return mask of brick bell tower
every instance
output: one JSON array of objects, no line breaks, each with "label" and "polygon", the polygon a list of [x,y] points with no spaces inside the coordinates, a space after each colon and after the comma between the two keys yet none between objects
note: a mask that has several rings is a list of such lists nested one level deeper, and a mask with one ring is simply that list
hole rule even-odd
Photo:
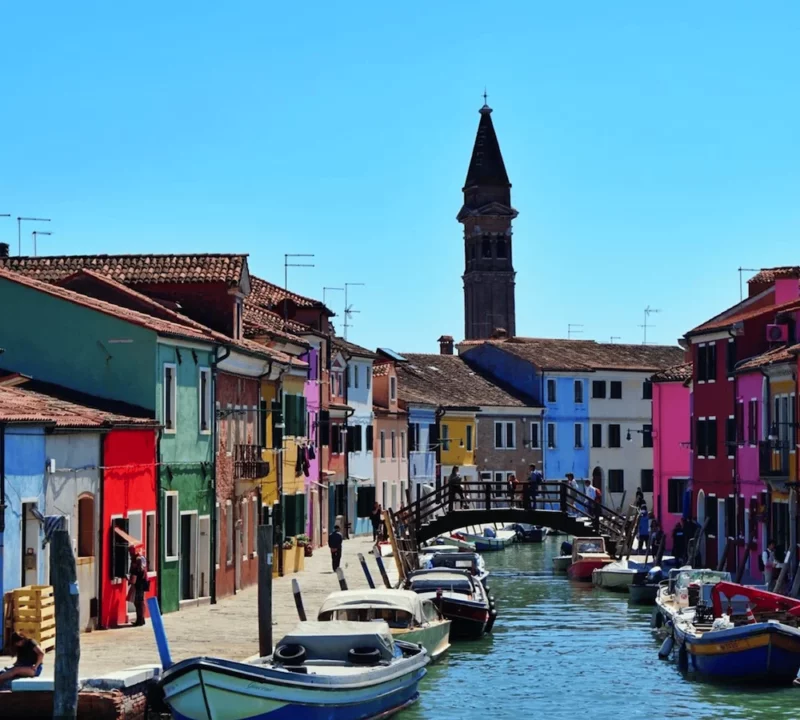
[{"label": "brick bell tower", "polygon": [[480,119],[471,159],[463,191],[464,203],[456,218],[464,226],[465,270],[463,276],[465,308],[465,340],[490,338],[497,330],[504,330],[508,337],[516,335],[515,318],[515,273],[512,260],[512,220],[519,214],[511,207],[510,194],[511,187],[491,118],[492,109],[485,103],[479,110]]}]

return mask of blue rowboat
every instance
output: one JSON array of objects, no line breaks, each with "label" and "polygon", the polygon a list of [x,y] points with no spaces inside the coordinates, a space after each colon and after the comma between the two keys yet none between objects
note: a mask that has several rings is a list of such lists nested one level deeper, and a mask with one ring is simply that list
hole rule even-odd
[{"label": "blue rowboat", "polygon": [[394,641],[386,622],[363,623],[331,621],[301,623],[296,630],[283,638],[271,656],[248,662],[238,662],[217,658],[198,657],[184,660],[165,671],[160,682],[166,702],[176,720],[348,720],[372,720],[389,717],[413,704],[419,698],[418,683],[425,676],[428,657],[423,646]]}]

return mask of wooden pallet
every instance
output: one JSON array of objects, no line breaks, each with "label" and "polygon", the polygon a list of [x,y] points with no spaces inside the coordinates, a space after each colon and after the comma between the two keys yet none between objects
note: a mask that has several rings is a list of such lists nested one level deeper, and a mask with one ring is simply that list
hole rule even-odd
[{"label": "wooden pallet", "polygon": [[18,632],[36,641],[45,652],[55,647],[55,606],[52,586],[26,586],[6,593],[4,626],[7,633]]}]

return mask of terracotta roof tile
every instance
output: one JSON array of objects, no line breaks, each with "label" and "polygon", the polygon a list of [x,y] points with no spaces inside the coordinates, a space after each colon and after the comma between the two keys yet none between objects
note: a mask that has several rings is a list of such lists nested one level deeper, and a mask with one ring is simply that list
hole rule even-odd
[{"label": "terracotta roof tile", "polygon": [[795,278],[800,279],[800,266],[780,266],[778,267],[761,269],[758,273],[748,280],[748,284],[757,285],[771,283],[778,279],[787,278]]},{"label": "terracotta roof tile", "polygon": [[244,304],[243,321],[246,336],[254,337],[265,332],[291,340],[299,342],[305,342],[295,333],[302,332],[313,332],[306,326],[291,320],[285,321],[279,314],[246,300]]},{"label": "terracotta roof tile", "polygon": [[247,260],[247,254],[148,254],[144,255],[89,255],[37,257],[15,256],[0,259],[0,267],[46,282],[55,282],[82,269],[89,269],[127,285],[147,285],[163,283],[223,283],[234,288],[240,283]]},{"label": "terracotta roof tile", "polygon": [[401,400],[451,407],[500,406],[525,407],[527,403],[520,397],[504,389],[477,370],[469,366],[464,358],[453,355],[400,353],[408,362],[398,364],[396,368],[398,379],[398,395]]},{"label": "terracotta roof tile", "polygon": [[373,366],[373,377],[383,377],[389,375],[390,363],[381,363]]},{"label": "terracotta roof tile", "polygon": [[268,309],[271,309],[285,298],[289,298],[299,307],[322,307],[322,302],[286,290],[277,285],[251,275],[250,278],[251,292],[248,300]]},{"label": "terracotta roof tile", "polygon": [[724,330],[731,327],[737,322],[741,322],[765,315],[778,313],[783,311],[800,310],[800,298],[777,305],[760,305],[756,307],[746,306],[737,311],[735,306],[729,311],[691,330],[687,335],[688,336],[714,331]]},{"label": "terracotta roof tile", "polygon": [[692,370],[693,366],[691,362],[688,362],[669,367],[653,375],[652,382],[684,382],[692,378]]},{"label": "terracotta roof tile", "polygon": [[[92,428],[139,425],[157,427],[156,419],[147,416],[143,410],[141,415],[126,415],[103,409],[104,401],[96,399],[98,405],[85,405],[69,401],[58,395],[39,391],[47,387],[56,387],[33,383],[25,387],[8,387],[0,386],[0,421],[12,423],[39,423],[53,425],[57,427]],[[36,386],[37,390],[29,389]]]},{"label": "terracotta roof tile", "polygon": [[376,353],[339,337],[333,336],[331,339],[331,345],[347,355],[370,359],[373,359],[379,357]]},{"label": "terracotta roof tile", "polygon": [[749,371],[785,362],[792,362],[796,361],[795,354],[800,349],[800,345],[796,345],[792,347],[784,346],[775,348],[749,359],[736,366],[737,373]]}]

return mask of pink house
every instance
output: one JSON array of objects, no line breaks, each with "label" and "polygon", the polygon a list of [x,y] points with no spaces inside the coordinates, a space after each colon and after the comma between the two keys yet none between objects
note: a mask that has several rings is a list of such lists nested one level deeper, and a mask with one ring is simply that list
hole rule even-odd
[{"label": "pink house", "polygon": [[667,548],[671,549],[672,532],[679,518],[684,514],[684,500],[690,479],[690,387],[692,372],[692,363],[685,363],[665,370],[653,376],[652,406],[654,489],[653,509],[667,536]]}]

